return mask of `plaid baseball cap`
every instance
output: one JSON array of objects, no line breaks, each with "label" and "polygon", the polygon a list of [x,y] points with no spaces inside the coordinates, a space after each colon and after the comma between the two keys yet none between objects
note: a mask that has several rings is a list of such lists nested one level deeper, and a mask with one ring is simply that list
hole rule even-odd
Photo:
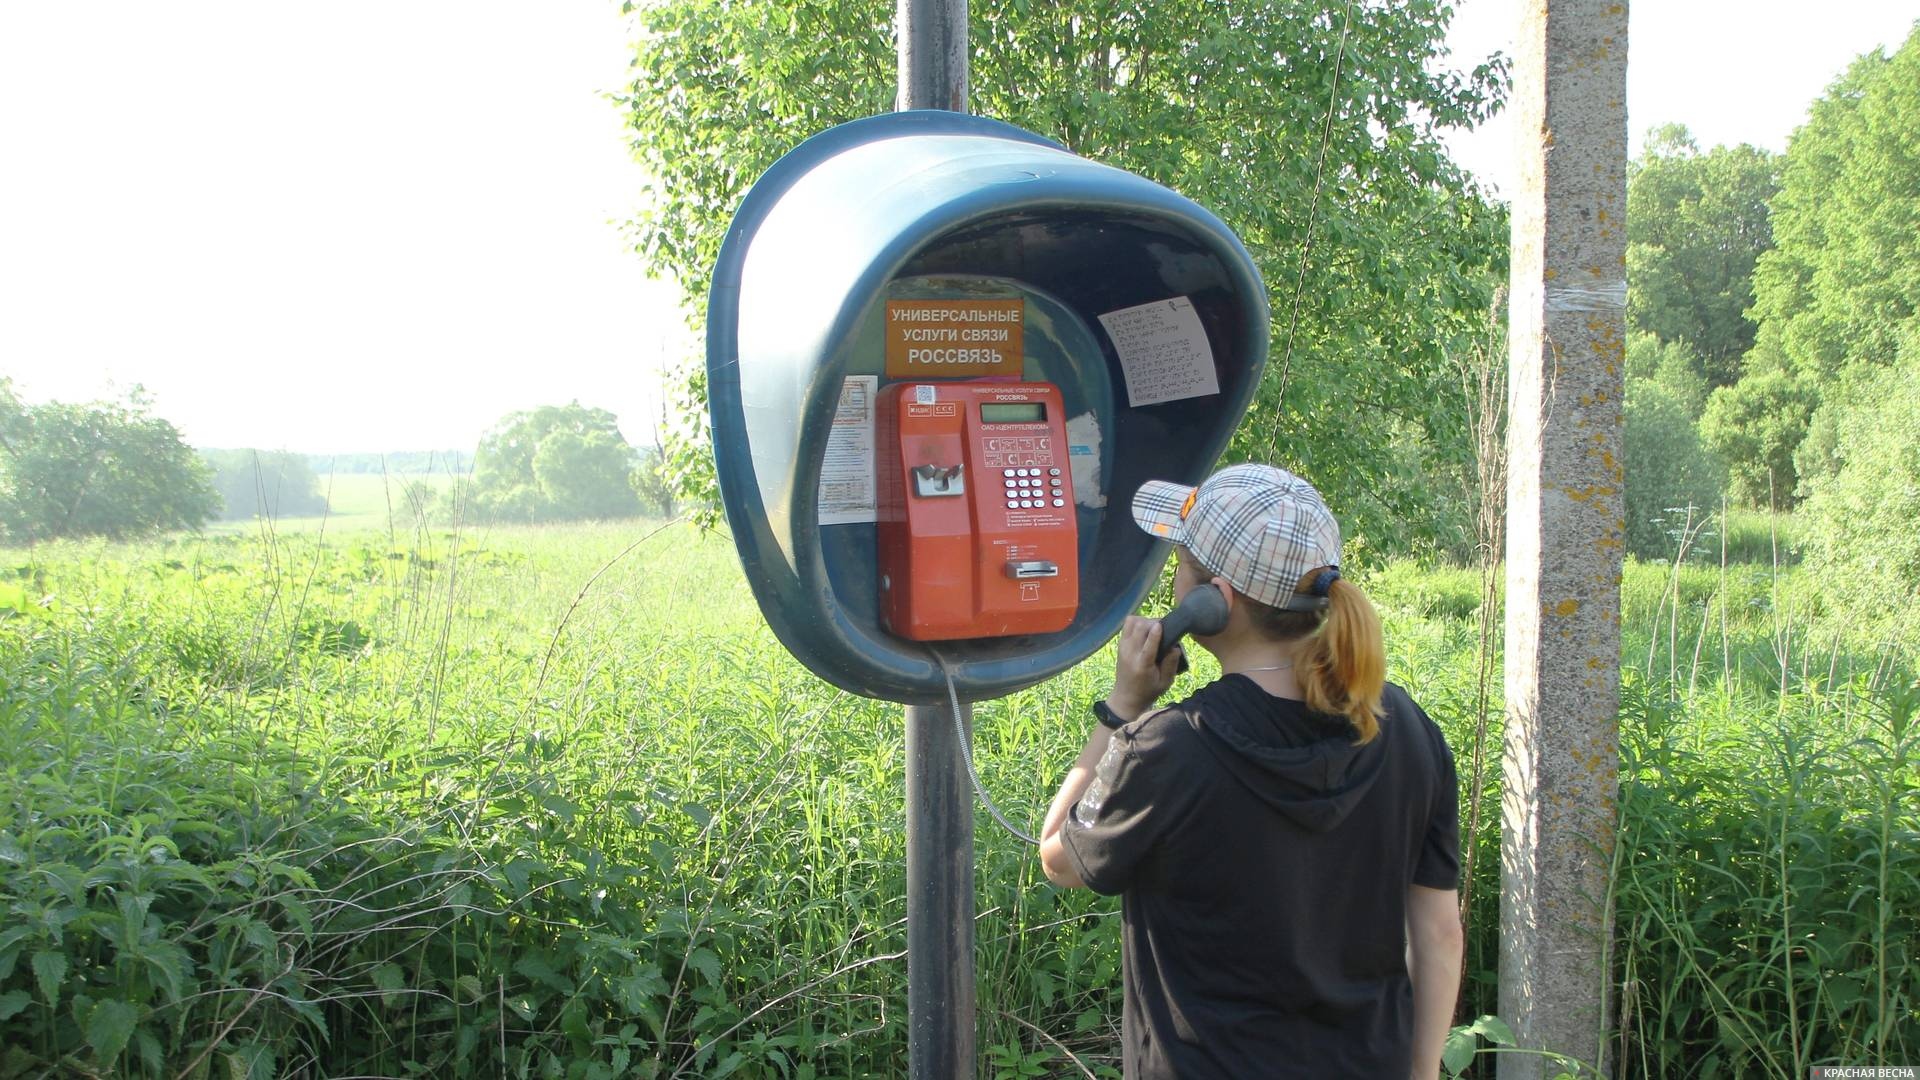
[{"label": "plaid baseball cap", "polygon": [[1186,547],[1206,568],[1228,580],[1239,593],[1271,606],[1285,606],[1295,594],[1299,582],[1309,570],[1340,564],[1340,528],[1318,492],[1305,480],[1274,466],[1250,463],[1232,466],[1217,472],[1196,488],[1164,481],[1148,481],[1133,495],[1132,512],[1136,522],[1150,534]]}]

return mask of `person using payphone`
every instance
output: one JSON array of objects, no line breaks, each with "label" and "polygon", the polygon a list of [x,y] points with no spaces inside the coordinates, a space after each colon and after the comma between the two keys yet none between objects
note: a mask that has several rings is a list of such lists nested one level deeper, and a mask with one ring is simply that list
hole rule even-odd
[{"label": "person using payphone", "polygon": [[1041,863],[1052,882],[1123,896],[1124,1070],[1128,1079],[1210,1077],[1437,1077],[1458,984],[1463,950],[1458,905],[1457,783],[1451,754],[1439,729],[1403,690],[1387,682],[1379,621],[1361,590],[1341,577],[1339,526],[1312,485],[1279,468],[1248,463],[1219,471],[1196,488],[1154,480],[1142,486],[1131,502],[1139,526],[1176,545],[1178,598],[1216,588],[1227,607],[1224,627],[1195,638],[1219,660],[1223,675],[1176,705],[1154,706],[1174,680],[1179,650],[1163,647],[1161,622],[1133,616],[1121,631],[1113,690],[1092,707],[1098,722],[1052,803],[1041,834]]}]

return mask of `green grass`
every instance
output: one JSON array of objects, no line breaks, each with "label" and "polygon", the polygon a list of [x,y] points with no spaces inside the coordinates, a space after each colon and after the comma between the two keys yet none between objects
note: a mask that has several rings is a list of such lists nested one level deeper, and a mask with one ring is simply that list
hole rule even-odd
[{"label": "green grass", "polygon": [[249,535],[263,532],[292,534],[318,532],[395,531],[401,534],[420,525],[427,509],[420,501],[423,495],[436,495],[450,488],[458,478],[447,474],[392,474],[338,473],[319,476],[319,492],[327,499],[328,511],[324,514],[266,520],[251,519],[210,523],[204,531],[209,535]]},{"label": "green grass", "polygon": [[[891,1077],[905,1074],[903,710],[834,691],[791,660],[763,625],[726,539],[653,523],[449,530],[375,512],[369,497],[321,531],[289,526],[139,545],[59,544],[0,558],[0,785],[0,1075],[353,1075]],[[1616,1059],[1646,1075],[1794,1075],[1810,1063],[1912,1060],[1920,973],[1911,671],[1847,634],[1788,567],[1634,565],[1626,573],[1618,984],[1624,986]],[[979,812],[976,821],[981,1054],[996,1075],[1117,1070],[1119,955],[1114,903],[1046,885],[1030,852]],[[1388,622],[1392,671],[1446,728],[1465,776],[1475,738],[1490,746],[1476,834],[1466,1016],[1494,1012],[1498,880],[1498,701],[1482,735],[1474,725],[1477,574],[1399,562],[1365,580]],[[1015,822],[1036,823],[1086,729],[1082,703],[1104,689],[1112,659],[1105,651],[1062,678],[975,710],[982,780]]]}]

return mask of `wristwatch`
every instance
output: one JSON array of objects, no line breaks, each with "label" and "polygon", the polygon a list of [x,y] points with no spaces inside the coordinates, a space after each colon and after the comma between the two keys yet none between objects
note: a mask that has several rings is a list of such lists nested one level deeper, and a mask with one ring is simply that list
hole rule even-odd
[{"label": "wristwatch", "polygon": [[1112,730],[1117,730],[1124,726],[1129,721],[1118,716],[1111,710],[1104,699],[1095,699],[1091,705],[1091,711],[1100,724]]}]

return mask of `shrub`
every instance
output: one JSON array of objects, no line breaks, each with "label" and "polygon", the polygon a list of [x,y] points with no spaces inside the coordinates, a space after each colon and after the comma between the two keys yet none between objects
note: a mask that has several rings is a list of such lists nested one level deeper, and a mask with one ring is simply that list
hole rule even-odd
[{"label": "shrub", "polygon": [[1844,461],[1836,473],[1813,484],[1802,516],[1806,523],[1810,565],[1836,597],[1855,617],[1914,644],[1920,641],[1911,621],[1920,592],[1920,505],[1920,349],[1908,349],[1898,365],[1879,374],[1858,407],[1842,420]]},{"label": "shrub", "polygon": [[1720,461],[1701,444],[1684,401],[1658,381],[1637,378],[1628,380],[1625,407],[1625,513],[1627,550],[1632,554],[1649,559],[1673,558],[1684,529],[1698,525],[1718,510],[1725,475]]},{"label": "shrub", "polygon": [[1636,380],[1646,380],[1658,384],[1680,402],[1691,419],[1697,419],[1704,408],[1711,386],[1700,372],[1702,362],[1693,349],[1684,341],[1664,342],[1650,334],[1636,333],[1629,336],[1626,354],[1626,369],[1629,386]]},{"label": "shrub", "polygon": [[1751,506],[1791,506],[1797,484],[1793,455],[1806,434],[1818,397],[1816,390],[1784,371],[1775,370],[1747,375],[1735,384],[1714,390],[1700,420],[1700,438],[1723,459],[1729,471],[1729,492],[1738,503]]},{"label": "shrub", "polygon": [[1721,524],[1724,540],[1725,558],[1730,563],[1743,563],[1767,566],[1791,566],[1801,562],[1804,546],[1799,523],[1800,517],[1793,513],[1729,509]]},{"label": "shrub", "polygon": [[318,515],[327,512],[328,502],[319,489],[319,482],[306,456],[285,451],[269,452],[248,449],[228,450],[202,449],[199,455],[213,471],[213,483],[222,503],[222,520],[245,520],[260,516],[275,518]]}]

